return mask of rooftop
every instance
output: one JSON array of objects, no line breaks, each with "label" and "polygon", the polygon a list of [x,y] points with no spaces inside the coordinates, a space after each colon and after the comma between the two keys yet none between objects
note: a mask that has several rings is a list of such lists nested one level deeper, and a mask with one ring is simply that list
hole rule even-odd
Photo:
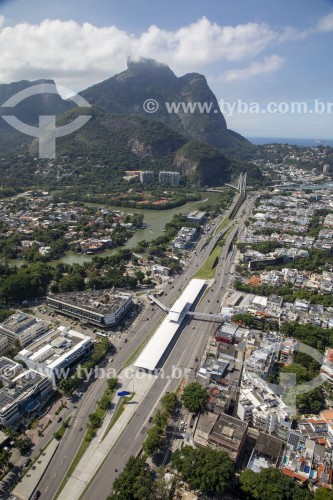
[{"label": "rooftop", "polygon": [[85,344],[87,341],[91,341],[90,337],[69,328],[66,328],[62,326],[57,329],[47,333],[47,334],[40,338],[18,353],[17,359],[28,360],[34,363],[42,363],[47,367],[51,369],[56,367],[65,357],[70,357],[73,350],[75,351]]},{"label": "rooftop", "polygon": [[282,449],[283,441],[280,439],[265,433],[260,432],[258,439],[255,446],[255,451],[266,456],[276,460],[280,457]]},{"label": "rooftop", "polygon": [[22,373],[12,380],[12,384],[11,386],[0,389],[0,408],[3,409],[7,406],[11,404],[16,400],[21,399],[22,395],[35,385],[40,382],[44,377],[34,370],[27,370]]},{"label": "rooftop", "polygon": [[15,333],[18,333],[28,328],[32,325],[38,321],[34,316],[26,314],[26,313],[19,312],[11,316],[1,324],[1,327],[5,328]]},{"label": "rooftop", "polygon": [[105,290],[96,290],[88,292],[75,292],[55,294],[50,294],[47,298],[52,299],[102,315],[114,313],[132,296],[129,294],[122,293],[107,289]]}]

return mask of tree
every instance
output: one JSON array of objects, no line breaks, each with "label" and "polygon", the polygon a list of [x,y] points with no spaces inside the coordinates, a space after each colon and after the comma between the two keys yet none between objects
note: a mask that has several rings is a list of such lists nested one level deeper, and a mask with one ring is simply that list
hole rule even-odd
[{"label": "tree", "polygon": [[138,281],[138,282],[142,283],[145,278],[145,274],[140,270],[139,270],[135,272],[135,276]]},{"label": "tree", "polygon": [[203,388],[200,384],[193,382],[188,385],[184,390],[184,392],[181,398],[185,406],[189,411],[194,412],[198,412],[204,408],[205,403],[208,398],[208,394],[205,388]]},{"label": "tree", "polygon": [[194,449],[189,446],[184,446],[183,448],[176,451],[173,456],[172,463],[179,473],[184,481],[188,483],[190,489],[194,490],[199,489],[205,493],[215,495],[224,493],[231,484],[234,476],[234,466],[232,461],[226,452],[214,450],[209,448],[200,448]]},{"label": "tree", "polygon": [[257,474],[249,469],[247,469],[240,474],[240,484],[242,492],[250,499],[261,500],[286,500],[290,499],[295,500],[301,499],[308,500],[312,498],[310,491],[306,490],[300,490],[300,488],[294,484],[292,480],[283,474],[279,469],[271,467],[263,469]]},{"label": "tree", "polygon": [[157,425],[153,426],[148,432],[148,435],[145,441],[142,446],[143,449],[145,453],[149,456],[151,456],[155,454],[161,447],[163,443],[164,436],[164,432],[162,428]]},{"label": "tree", "polygon": [[26,437],[16,439],[14,442],[15,443],[15,447],[19,449],[21,454],[24,455],[28,454],[30,452],[33,445],[31,438],[27,436],[24,436]]},{"label": "tree", "polygon": [[333,493],[332,491],[325,488],[321,488],[317,490],[314,496],[315,500],[332,500],[333,498]]},{"label": "tree", "polygon": [[113,377],[107,380],[107,382],[108,388],[113,391],[117,388],[118,383],[118,379],[114,377]]},{"label": "tree", "polygon": [[11,454],[10,450],[8,450],[2,449],[0,452],[0,470],[1,468],[2,472],[5,472],[9,464],[10,460]]},{"label": "tree", "polygon": [[[149,467],[146,465],[144,457],[135,458],[132,455],[127,462],[123,471],[115,480],[113,484],[113,490],[111,494],[108,498],[108,500],[132,500],[137,498],[151,500],[153,499],[152,490],[153,481]],[[137,496],[138,492],[142,496]]]},{"label": "tree", "polygon": [[308,381],[310,378],[308,371],[305,367],[300,364],[296,363],[292,363],[290,366],[282,367],[281,372],[286,373],[291,373],[296,374],[296,379],[298,384],[300,384]]},{"label": "tree", "polygon": [[166,394],[162,397],[160,401],[163,408],[164,409],[169,413],[171,413],[175,407],[177,403],[177,397],[175,393],[171,392],[172,393]]}]

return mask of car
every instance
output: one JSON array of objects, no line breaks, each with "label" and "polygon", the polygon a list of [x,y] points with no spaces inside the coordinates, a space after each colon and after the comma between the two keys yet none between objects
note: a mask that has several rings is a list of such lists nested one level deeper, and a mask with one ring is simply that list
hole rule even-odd
[{"label": "car", "polygon": [[38,490],[37,490],[34,495],[33,498],[35,500],[36,500],[41,496],[41,492]]},{"label": "car", "polygon": [[59,417],[57,420],[58,424],[59,423],[62,421],[62,417]]}]

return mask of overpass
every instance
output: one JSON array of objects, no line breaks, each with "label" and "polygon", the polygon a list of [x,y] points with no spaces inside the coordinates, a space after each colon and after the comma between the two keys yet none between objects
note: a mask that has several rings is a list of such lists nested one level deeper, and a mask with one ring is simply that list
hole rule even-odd
[{"label": "overpass", "polygon": [[[214,321],[223,321],[223,316],[219,314],[201,313],[202,312],[190,311],[184,311],[185,315],[191,316],[194,319],[202,319]],[[147,293],[148,298],[151,300],[166,313],[170,313],[170,309],[167,307],[153,295]]]},{"label": "overpass", "polygon": [[147,297],[152,301],[166,313],[170,312],[169,311],[169,308],[168,308],[153,295],[148,293],[147,292]]}]

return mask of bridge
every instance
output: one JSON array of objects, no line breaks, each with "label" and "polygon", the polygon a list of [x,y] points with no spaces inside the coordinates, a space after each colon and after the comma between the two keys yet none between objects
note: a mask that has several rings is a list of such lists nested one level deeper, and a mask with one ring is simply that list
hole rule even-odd
[{"label": "bridge", "polygon": [[195,311],[188,311],[187,314],[188,315],[192,317],[194,319],[200,319],[214,321],[214,322],[217,321],[223,322],[224,321],[224,317],[220,314],[214,314],[201,312]]},{"label": "bridge", "polygon": [[[247,173],[241,173],[237,178],[229,183],[225,183],[224,186],[227,186],[241,193],[246,191],[246,187]],[[223,192],[223,188],[209,188],[205,190],[208,192],[215,192],[219,193]]]},{"label": "bridge", "polygon": [[147,292],[147,297],[152,301],[166,313],[170,312],[169,311],[169,308],[168,308],[153,295],[148,293]]},{"label": "bridge", "polygon": [[239,177],[230,183],[226,183],[225,186],[227,186],[233,189],[234,189],[240,193],[244,193],[246,190],[247,173],[246,172],[240,174]]},{"label": "bridge", "polygon": [[[207,313],[192,311],[187,311],[185,315],[190,316],[194,319],[201,319],[211,321],[223,321],[223,316],[219,314],[215,314]],[[162,302],[157,299],[154,295],[147,293],[147,297],[152,301],[166,313],[169,313],[170,309],[165,306]]]}]

